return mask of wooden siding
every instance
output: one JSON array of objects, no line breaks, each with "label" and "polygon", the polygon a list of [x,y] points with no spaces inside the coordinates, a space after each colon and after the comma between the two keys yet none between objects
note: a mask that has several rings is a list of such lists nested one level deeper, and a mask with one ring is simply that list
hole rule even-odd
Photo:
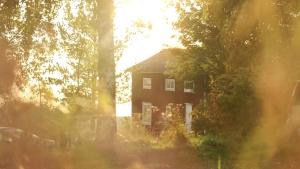
[{"label": "wooden siding", "polygon": [[[184,103],[192,103],[194,106],[198,104],[203,95],[201,87],[194,93],[190,93],[184,92],[184,82],[175,80],[175,91],[165,91],[165,79],[170,78],[161,73],[156,73],[154,72],[150,73],[142,72],[144,73],[138,72],[133,72],[132,75],[132,113],[137,114],[142,112],[142,102],[151,102],[153,106],[157,107],[159,111],[153,112],[152,117],[152,126],[158,121],[161,116],[161,112],[165,112],[166,106],[168,103],[181,104],[184,106]],[[151,89],[143,89],[143,78],[151,78]],[[200,82],[195,82],[195,86],[200,85]]]}]

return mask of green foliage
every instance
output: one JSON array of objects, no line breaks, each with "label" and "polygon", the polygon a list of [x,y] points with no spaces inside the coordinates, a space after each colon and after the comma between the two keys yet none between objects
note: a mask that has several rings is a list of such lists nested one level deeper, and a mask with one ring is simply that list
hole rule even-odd
[{"label": "green foliage", "polygon": [[131,75],[130,73],[125,71],[125,72],[118,73],[116,76],[116,99],[117,104],[123,103],[127,103],[130,102],[131,98],[131,91],[132,87],[131,80]]},{"label": "green foliage", "polygon": [[[190,79],[203,81],[203,89],[207,96],[197,107],[193,113],[193,129],[198,134],[205,134],[218,136],[222,135],[234,142],[239,144],[227,144],[232,153],[249,135],[258,122],[261,117],[260,113],[261,109],[260,101],[256,91],[259,67],[258,56],[263,47],[264,24],[258,20],[253,24],[251,28],[241,28],[237,26],[239,18],[242,17],[241,11],[247,6],[252,6],[243,0],[208,1],[204,1],[186,1],[178,4],[178,10],[180,14],[179,20],[177,26],[181,33],[181,41],[186,49],[170,63],[168,73],[179,79]],[[207,143],[203,144],[204,147],[216,144],[216,151],[224,148],[218,146],[222,144],[217,141],[219,138],[207,139]]]},{"label": "green foliage", "polygon": [[[83,1],[65,0],[61,1],[53,0],[30,1],[20,0],[4,0],[0,2],[0,17],[1,15],[0,28],[0,106],[2,115],[9,120],[2,125],[14,126],[30,130],[36,128],[41,135],[48,133],[55,138],[69,141],[69,135],[74,134],[69,131],[75,128],[79,116],[89,123],[89,120],[105,110],[109,110],[113,117],[115,117],[114,101],[115,93],[114,72],[115,68],[113,50],[113,20],[112,16],[113,10],[112,5],[114,1],[108,0],[95,0]],[[17,100],[14,96],[20,97],[24,96],[26,101],[31,101],[31,103],[24,103],[17,101],[17,110],[11,105]],[[57,115],[62,113],[53,106],[71,114],[72,115]],[[54,122],[61,123],[61,127]],[[36,126],[40,122],[44,125]],[[30,124],[25,124],[26,119]],[[49,121],[44,120],[49,117]],[[22,110],[28,107],[26,111]],[[39,106],[33,105],[37,103]],[[49,132],[45,132],[48,128]]]},{"label": "green foliage", "polygon": [[186,128],[184,124],[183,115],[182,111],[183,109],[182,105],[172,105],[169,112],[164,112],[162,116],[162,121],[160,121],[158,125],[160,131],[153,131],[142,124],[141,123],[140,119],[136,119],[136,117],[131,118],[119,118],[118,123],[118,133],[119,139],[125,142],[136,142],[136,149],[143,149],[151,147],[154,148],[160,148],[181,147],[185,147],[189,145],[189,135],[186,130]]},{"label": "green foliage", "polygon": [[[0,67],[3,68],[7,68],[6,71],[0,71],[3,72],[7,72],[7,74],[12,79],[3,79],[7,82],[12,83],[9,85],[16,84],[20,87],[21,81],[23,85],[27,82],[26,80],[30,79],[30,75],[34,74],[38,65],[35,64],[31,65],[30,54],[33,54],[33,51],[40,51],[41,56],[43,53],[42,51],[50,50],[44,37],[39,35],[51,34],[53,26],[51,22],[53,19],[53,15],[57,9],[59,3],[56,1],[28,1],[13,0],[11,1],[5,0],[0,2],[0,15],[1,19],[0,24],[1,36],[0,34],[1,44],[1,48],[0,52],[1,58],[0,64],[5,64]],[[7,65],[4,59],[8,57],[10,63]],[[41,36],[39,40],[37,40],[37,36]],[[4,89],[9,93],[10,89]],[[5,56],[5,55],[9,53],[9,56]],[[7,44],[3,44],[4,41]]]},{"label": "green foliage", "polygon": [[211,135],[207,135],[203,137],[202,137],[199,144],[197,145],[197,149],[201,156],[212,160],[218,160],[219,156],[223,159],[229,158],[228,157],[228,144],[226,140],[223,137]]},{"label": "green foliage", "polygon": [[7,51],[9,48],[7,41],[3,39],[0,36],[0,95],[5,94],[10,94],[11,90],[11,88],[16,80],[17,80],[16,77],[15,70],[16,72],[16,60],[12,58],[11,57]]},{"label": "green foliage", "polygon": [[[298,50],[299,39],[293,37],[299,37],[299,16],[293,14],[299,12],[299,1],[260,1],[228,0],[220,1],[200,0],[190,1],[178,2],[178,11],[180,16],[176,26],[181,31],[181,42],[185,48],[169,65],[168,73],[179,79],[190,79],[203,81],[202,89],[207,95],[193,111],[193,128],[196,133],[209,138],[199,145],[204,156],[209,156],[216,159],[218,153],[226,152],[227,159],[239,158],[240,154],[245,154],[245,161],[251,161],[252,165],[258,168],[272,156],[272,148],[268,147],[276,143],[276,139],[272,140],[278,128],[282,127],[282,121],[288,102],[293,84],[299,77],[299,56],[293,52]],[[250,149],[255,148],[248,145],[249,139],[256,143],[255,151],[251,153]],[[227,138],[225,143],[220,136]],[[265,133],[274,132],[272,134],[265,136]],[[245,168],[250,167],[245,164]]]},{"label": "green foliage", "polygon": [[232,137],[232,139],[239,139],[242,137],[247,137],[250,130],[257,125],[257,120],[259,117],[258,113],[259,107],[258,101],[251,79],[251,75],[242,69],[241,69],[230,74],[225,74],[221,75],[214,81],[210,84],[211,90],[208,96],[206,101],[199,104],[196,108],[193,113],[193,128],[196,133],[201,134],[209,133],[214,134],[221,134],[228,135]]},{"label": "green foliage", "polygon": [[168,138],[167,141],[174,145],[179,147],[188,145],[188,141],[187,137],[188,135],[186,127],[184,123],[183,108],[184,107],[180,104],[170,104],[170,109],[162,114],[162,119],[161,126],[162,128],[160,133],[160,137],[163,138]]},{"label": "green foliage", "polygon": [[[101,16],[99,12],[104,5],[110,2],[105,0],[77,1],[79,5],[72,5],[76,2],[72,0],[65,0],[61,1],[51,0],[34,1],[14,0],[10,1],[6,0],[0,2],[0,13],[1,19],[0,23],[1,36],[1,48],[0,52],[1,58],[0,63],[8,65],[0,67],[8,70],[0,73],[8,72],[7,74],[11,79],[6,78],[5,82],[10,83],[11,87],[15,82],[19,86],[22,81],[21,89],[23,93],[27,88],[31,88],[31,99],[36,101],[39,100],[40,104],[50,104],[57,102],[71,103],[74,97],[82,97],[89,100],[94,105],[97,98],[97,92],[99,89],[100,71],[107,66],[114,71],[114,65],[105,64],[101,66],[104,60],[115,60],[110,52],[111,57],[99,58],[106,52],[99,50],[99,42],[105,38],[103,34],[107,32],[107,27],[103,27],[105,19],[111,21],[111,18]],[[6,51],[10,51],[10,63],[6,64],[5,57]],[[109,40],[106,36],[106,40],[112,41],[112,36]],[[108,48],[114,48],[112,43]],[[6,86],[3,90],[7,91],[9,90]],[[110,9],[109,14],[114,10]],[[109,29],[113,29],[111,24]],[[17,77],[13,76],[14,72]]]},{"label": "green foliage", "polygon": [[150,147],[166,147],[169,146],[164,143],[167,143],[162,140],[164,139],[159,139],[155,136],[142,124],[141,124],[140,120],[133,118],[134,119],[128,118],[119,118],[118,121],[118,139],[120,142],[133,144],[136,146],[132,147],[130,147],[136,151],[140,151],[146,149]]}]

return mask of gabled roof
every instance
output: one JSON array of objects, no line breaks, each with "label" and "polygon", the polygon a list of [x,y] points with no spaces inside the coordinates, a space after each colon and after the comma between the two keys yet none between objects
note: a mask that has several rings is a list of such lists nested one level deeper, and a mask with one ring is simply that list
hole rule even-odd
[{"label": "gabled roof", "polygon": [[164,49],[160,51],[160,52],[141,62],[129,68],[128,70],[132,72],[135,71],[145,72],[149,72],[153,73],[153,72],[157,73],[161,73],[165,72],[167,62],[176,56],[179,55],[182,50],[183,49],[175,48],[171,48],[167,49]]}]

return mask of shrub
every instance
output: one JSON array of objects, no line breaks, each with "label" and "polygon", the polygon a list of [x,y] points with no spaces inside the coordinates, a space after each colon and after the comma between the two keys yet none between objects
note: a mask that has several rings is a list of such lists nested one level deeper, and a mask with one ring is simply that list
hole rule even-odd
[{"label": "shrub", "polygon": [[163,113],[163,118],[164,120],[162,130],[160,136],[161,139],[174,145],[175,146],[184,146],[188,144],[188,135],[187,130],[184,123],[183,110],[183,106],[180,104],[175,104],[177,105],[172,104],[170,106],[171,108],[170,112],[167,112]]},{"label": "shrub", "polygon": [[224,138],[219,136],[207,135],[208,136],[204,136],[200,141],[200,143],[197,147],[198,152],[199,152],[202,157],[214,160],[216,160],[220,157],[219,156],[223,159],[228,157],[228,153],[227,142]]}]

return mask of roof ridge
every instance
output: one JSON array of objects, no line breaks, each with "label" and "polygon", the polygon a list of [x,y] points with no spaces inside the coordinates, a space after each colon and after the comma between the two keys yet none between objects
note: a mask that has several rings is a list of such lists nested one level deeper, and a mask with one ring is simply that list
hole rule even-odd
[{"label": "roof ridge", "polygon": [[[145,71],[147,68],[152,70],[153,72],[153,69],[159,69],[161,73],[162,72],[165,70],[165,65],[167,60],[172,56],[173,56],[173,52],[177,50],[183,50],[179,48],[164,48],[157,53],[146,59],[132,66],[125,71],[134,71],[134,69],[141,69],[141,71]],[[163,64],[159,64],[162,62],[163,62]],[[151,66],[152,68],[152,69],[150,68]],[[153,65],[154,64],[156,65]]]}]

